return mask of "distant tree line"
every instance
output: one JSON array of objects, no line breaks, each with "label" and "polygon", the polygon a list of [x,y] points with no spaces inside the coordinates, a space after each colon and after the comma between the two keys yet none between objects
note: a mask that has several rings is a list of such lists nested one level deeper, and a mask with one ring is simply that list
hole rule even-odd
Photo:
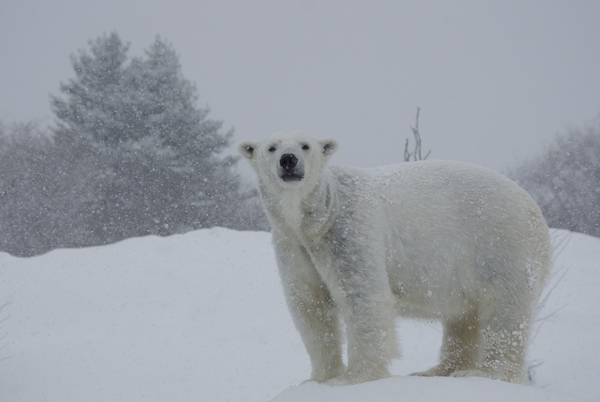
[{"label": "distant tree line", "polygon": [[584,128],[573,127],[556,136],[554,141],[545,151],[508,172],[509,176],[528,191],[541,208],[550,227],[566,229],[600,237],[600,116],[596,121]]},{"label": "distant tree line", "polygon": [[142,57],[128,57],[128,47],[115,32],[90,41],[90,48],[71,56],[75,77],[60,85],[61,96],[52,96],[51,105],[56,118],[55,125],[46,129],[34,122],[0,126],[0,250],[19,256],[37,255],[58,247],[78,247],[111,243],[130,237],[153,234],[163,236],[216,225],[239,229],[267,230],[268,226],[255,189],[246,185],[234,170],[239,158],[221,155],[231,144],[232,131],[222,132],[222,122],[208,119],[209,109],[197,107],[197,89],[182,74],[178,56],[171,45],[157,37]]}]

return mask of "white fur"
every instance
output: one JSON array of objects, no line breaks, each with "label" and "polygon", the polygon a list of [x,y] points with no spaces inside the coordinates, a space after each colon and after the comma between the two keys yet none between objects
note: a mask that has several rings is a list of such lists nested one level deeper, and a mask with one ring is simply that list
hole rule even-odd
[{"label": "white fur", "polygon": [[[398,356],[394,318],[398,314],[414,317],[441,320],[445,327],[439,365],[417,376],[480,376],[514,382],[524,382],[524,362],[532,312],[551,266],[551,249],[547,225],[538,207],[525,191],[500,174],[470,164],[439,161],[413,162],[373,169],[357,169],[326,165],[330,155],[338,148],[335,139],[318,140],[300,133],[274,135],[260,142],[245,141],[239,145],[240,153],[247,158],[258,174],[260,193],[273,230],[273,244],[287,301],[312,363],[312,380],[334,384],[353,384],[386,377],[391,359]],[[304,176],[301,181],[285,182],[281,179],[280,157],[284,154],[295,154]],[[345,324],[348,346],[348,368],[342,363],[343,324]]]}]

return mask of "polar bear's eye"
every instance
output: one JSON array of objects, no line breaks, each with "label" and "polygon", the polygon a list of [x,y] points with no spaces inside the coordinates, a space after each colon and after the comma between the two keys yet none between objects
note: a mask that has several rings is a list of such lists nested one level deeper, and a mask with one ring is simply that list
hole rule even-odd
[{"label": "polar bear's eye", "polygon": [[273,146],[271,146],[268,151],[271,152],[273,152],[277,149]]},{"label": "polar bear's eye", "polygon": [[310,148],[308,144],[304,144],[302,147],[303,150],[309,150]]}]

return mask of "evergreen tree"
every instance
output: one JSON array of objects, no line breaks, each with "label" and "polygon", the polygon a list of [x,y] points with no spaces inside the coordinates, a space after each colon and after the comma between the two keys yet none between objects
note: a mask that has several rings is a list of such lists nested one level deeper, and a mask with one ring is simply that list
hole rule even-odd
[{"label": "evergreen tree", "polygon": [[230,144],[232,132],[222,132],[222,122],[208,119],[208,109],[196,107],[198,98],[195,86],[182,75],[179,59],[172,47],[158,36],[142,57],[129,58],[129,45],[122,42],[115,32],[90,42],[90,48],[71,57],[75,77],[60,86],[62,97],[55,96],[50,100],[57,119],[52,135],[33,122],[8,126],[0,123],[0,250],[21,256],[37,255],[56,248],[98,245],[147,234],[167,235],[197,228],[219,225],[239,229],[269,229],[255,190],[244,188],[234,169],[237,158],[220,156]]},{"label": "evergreen tree", "polygon": [[78,207],[83,189],[77,187],[72,169],[66,165],[62,153],[55,147],[50,134],[36,122],[29,122],[24,124],[0,125],[0,250],[19,256],[29,256],[41,254],[58,247],[71,247],[89,244],[89,236],[78,215]]},{"label": "evergreen tree", "polygon": [[54,130],[56,145],[65,151],[64,157],[71,166],[77,166],[78,186],[82,190],[80,214],[95,243],[111,242],[128,237],[147,234],[167,235],[201,227],[220,225],[239,228],[246,228],[250,221],[242,216],[243,206],[256,194],[242,189],[240,179],[232,169],[238,159],[231,157],[219,157],[223,150],[230,145],[232,132],[222,133],[222,122],[207,119],[209,109],[197,108],[197,90],[191,82],[183,77],[178,56],[172,47],[158,36],[145,53],[145,57],[128,58],[128,48],[114,32],[90,42],[90,52],[82,51],[71,59],[76,77],[59,87],[65,98],[52,97],[52,106],[57,118]]},{"label": "evergreen tree", "polygon": [[79,56],[71,55],[71,60],[76,77],[65,84],[60,84],[60,91],[67,95],[67,101],[53,96],[51,101],[52,107],[58,119],[58,127],[56,131],[58,138],[70,137],[74,140],[81,136],[89,136],[88,140],[93,140],[106,143],[116,143],[127,138],[128,131],[124,121],[120,118],[123,90],[121,86],[125,72],[127,57],[128,45],[123,44],[117,34],[113,32],[109,36],[105,35],[89,43],[91,54],[81,50]]}]

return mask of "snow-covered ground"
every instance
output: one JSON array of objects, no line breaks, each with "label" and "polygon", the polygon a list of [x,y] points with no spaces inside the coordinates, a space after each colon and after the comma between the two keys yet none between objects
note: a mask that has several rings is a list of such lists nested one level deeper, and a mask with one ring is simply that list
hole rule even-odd
[{"label": "snow-covered ground", "polygon": [[600,239],[554,230],[555,239],[568,237],[568,242],[558,257],[553,290],[540,316],[546,316],[530,350],[530,361],[535,365],[533,386],[523,386],[477,378],[420,378],[404,376],[435,364],[442,331],[437,323],[399,321],[404,358],[394,363],[394,377],[370,383],[335,388],[310,382],[297,387],[311,373],[308,358],[286,310],[268,233],[239,232],[218,228],[165,238],[151,237],[130,239],[114,245],[76,250],[56,250],[38,258],[19,259],[0,252],[0,304],[8,303],[0,313],[0,347],[0,402],[27,401],[128,401],[278,401],[454,401],[599,401],[600,393]]}]

